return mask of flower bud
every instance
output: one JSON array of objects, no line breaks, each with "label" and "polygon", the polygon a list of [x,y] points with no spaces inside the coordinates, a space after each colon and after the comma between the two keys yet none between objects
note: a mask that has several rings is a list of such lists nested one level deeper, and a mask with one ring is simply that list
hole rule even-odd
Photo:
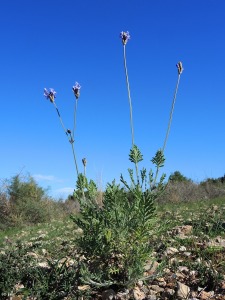
[{"label": "flower bud", "polygon": [[177,66],[179,76],[183,71],[184,69],[183,70],[182,62],[178,62],[176,66]]},{"label": "flower bud", "polygon": [[87,163],[87,161],[85,157],[84,159],[83,157],[82,162],[84,166],[85,167]]}]

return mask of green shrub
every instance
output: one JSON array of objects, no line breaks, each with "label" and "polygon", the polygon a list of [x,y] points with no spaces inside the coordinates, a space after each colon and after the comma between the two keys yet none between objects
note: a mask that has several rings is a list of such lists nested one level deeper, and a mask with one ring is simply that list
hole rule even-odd
[{"label": "green shrub", "polygon": [[20,243],[18,243],[15,248],[10,249],[0,253],[0,295],[2,300],[5,299],[9,299],[9,295],[13,292],[15,285],[20,282],[22,274],[26,270],[29,265],[31,258],[30,258],[26,256],[25,255],[27,251],[26,249],[22,247]]},{"label": "green shrub", "polygon": [[191,182],[191,179],[189,179],[183,175],[178,171],[173,172],[171,175],[170,175],[168,180],[172,182]]},{"label": "green shrub", "polygon": [[62,204],[52,200],[51,198],[47,196],[46,190],[39,186],[31,176],[22,177],[21,175],[17,175],[8,180],[6,191],[2,189],[0,196],[0,229],[5,229],[11,227],[35,224],[39,223],[48,222],[55,218],[61,218],[65,216],[66,212]]},{"label": "green shrub", "polygon": [[[155,186],[155,180],[152,173],[147,174],[146,168],[140,171],[140,178],[134,179],[133,172],[130,168],[129,171],[131,185],[128,184],[121,174],[121,181],[124,186],[117,185],[114,180],[111,184],[108,184],[104,194],[102,207],[99,206],[96,200],[97,188],[93,181],[88,182],[84,176],[80,175],[78,179],[75,197],[80,197],[80,214],[71,217],[75,223],[82,229],[83,233],[77,240],[77,244],[80,255],[84,255],[86,262],[83,272],[83,278],[84,282],[89,284],[104,285],[118,284],[127,286],[134,283],[143,275],[145,263],[151,252],[149,241],[155,218],[155,201],[164,189],[163,181],[166,176],[162,176],[159,183]],[[152,162],[156,165],[157,169],[163,166],[164,158],[162,152],[158,151]],[[139,152],[138,156],[131,149],[130,160],[137,165],[143,159],[140,152],[136,146],[134,150]]]},{"label": "green shrub", "polygon": [[85,296],[85,299],[88,299],[89,290],[85,291],[80,291],[77,286],[82,284],[80,278],[80,267],[81,263],[79,260],[72,265],[68,265],[66,259],[62,262],[57,260],[56,261],[48,260],[45,266],[39,266],[35,258],[34,258],[26,253],[30,250],[20,243],[18,243],[13,247],[0,254],[0,300],[8,300],[13,295],[22,295],[24,299],[29,299],[26,297],[32,297],[32,299],[42,300],[47,299],[45,300],[65,299],[66,296],[73,297],[69,299],[76,299],[80,295]]}]

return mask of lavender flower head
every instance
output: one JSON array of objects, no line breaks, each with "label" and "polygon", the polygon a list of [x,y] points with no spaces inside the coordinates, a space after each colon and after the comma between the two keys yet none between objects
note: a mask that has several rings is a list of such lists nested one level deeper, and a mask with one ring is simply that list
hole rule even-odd
[{"label": "lavender flower head", "polygon": [[52,102],[50,103],[53,103],[55,98],[56,98],[55,94],[56,96],[56,91],[52,88],[49,89],[49,90],[45,88],[44,89],[44,96]]},{"label": "lavender flower head", "polygon": [[126,32],[122,31],[120,34],[120,38],[122,39],[123,46],[124,44],[125,46],[130,38],[130,35],[128,31]]},{"label": "lavender flower head", "polygon": [[76,98],[77,99],[78,99],[80,95],[80,91],[81,87],[79,83],[77,82],[75,82],[75,84],[72,88],[73,91]]},{"label": "lavender flower head", "polygon": [[179,76],[183,71],[184,69],[183,70],[182,62],[178,62],[176,66],[177,66]]}]

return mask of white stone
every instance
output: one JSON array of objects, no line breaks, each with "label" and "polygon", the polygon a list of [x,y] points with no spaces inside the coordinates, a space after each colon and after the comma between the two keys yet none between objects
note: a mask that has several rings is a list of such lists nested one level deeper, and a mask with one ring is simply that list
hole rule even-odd
[{"label": "white stone", "polygon": [[177,282],[177,286],[178,288],[177,293],[177,297],[180,299],[187,299],[188,296],[190,292],[190,288],[186,285],[180,282]]}]

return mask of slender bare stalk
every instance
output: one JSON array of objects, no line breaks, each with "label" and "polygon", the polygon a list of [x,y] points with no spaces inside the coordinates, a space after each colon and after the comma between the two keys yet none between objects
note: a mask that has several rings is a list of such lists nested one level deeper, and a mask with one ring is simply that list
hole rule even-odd
[{"label": "slender bare stalk", "polygon": [[[176,100],[178,90],[180,81],[180,77],[183,71],[183,69],[182,62],[178,62],[176,66],[177,66],[178,72],[178,74],[176,86],[172,102],[172,106],[171,107],[169,120],[168,125],[164,142],[163,147],[161,151],[163,156],[165,149],[169,135],[171,125],[172,121],[173,114]],[[159,171],[159,167],[157,165],[156,173],[154,181],[153,186],[155,186]]]},{"label": "slender bare stalk", "polygon": [[[131,130],[132,144],[132,148],[133,148],[135,144],[134,143],[134,134],[133,121],[132,106],[132,102],[130,92],[130,88],[128,74],[127,66],[126,61],[126,43],[125,45],[124,43],[123,48],[124,65],[126,80],[128,94],[128,98],[130,111],[130,124]],[[135,161],[136,178],[137,176],[138,183],[139,181],[138,168],[138,164]]]},{"label": "slender bare stalk", "polygon": [[70,143],[72,147],[73,156],[76,170],[77,175],[77,177],[79,173],[76,158],[74,146],[74,140],[72,136],[71,135],[71,131],[66,129],[65,127],[59,111],[59,110],[56,105],[55,101],[53,101],[53,103],[55,107],[63,129],[67,136]]},{"label": "slender bare stalk", "polygon": [[68,137],[67,131],[62,120],[60,113],[56,105],[55,101],[53,101],[53,103],[57,112],[58,116],[60,120],[60,122],[64,131]]},{"label": "slender bare stalk", "polygon": [[72,134],[73,140],[74,138],[76,126],[76,119],[77,107],[78,99],[75,100],[74,111],[74,125]]},{"label": "slender bare stalk", "polygon": [[133,124],[132,107],[132,102],[131,100],[130,89],[128,75],[126,60],[126,45],[123,45],[123,48],[124,52],[123,50],[124,61],[124,65],[126,80],[127,87],[128,93],[128,98],[130,110],[130,124],[131,128],[132,144],[132,148],[134,145],[134,133]]},{"label": "slender bare stalk", "polygon": [[166,134],[162,150],[162,152],[164,152],[168,138],[169,134],[172,121],[173,114],[176,100],[178,90],[179,86],[180,78],[181,73],[178,73],[177,83],[176,86],[173,99],[171,108],[169,120]]},{"label": "slender bare stalk", "polygon": [[74,140],[72,140],[71,143],[72,149],[74,160],[75,165],[77,174],[78,177],[79,172],[77,163],[76,158],[74,146]]}]

